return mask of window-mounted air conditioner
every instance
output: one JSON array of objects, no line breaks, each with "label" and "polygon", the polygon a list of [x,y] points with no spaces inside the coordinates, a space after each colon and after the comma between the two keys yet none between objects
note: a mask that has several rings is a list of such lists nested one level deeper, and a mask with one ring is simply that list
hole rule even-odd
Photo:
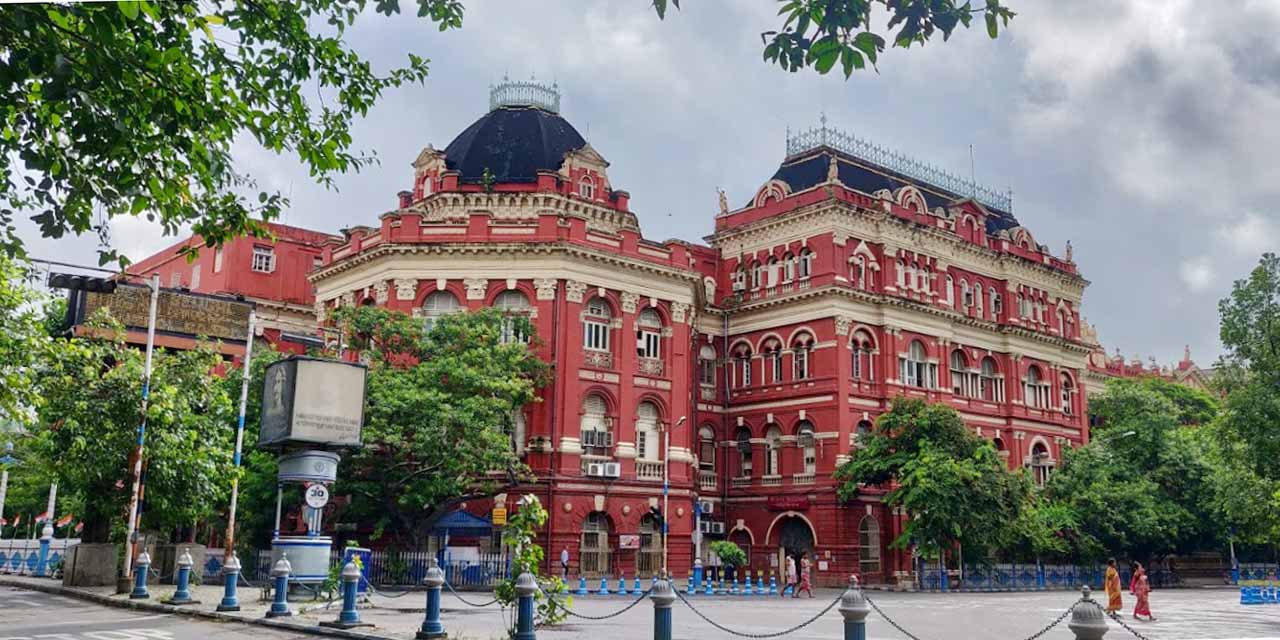
[{"label": "window-mounted air conditioner", "polygon": [[591,463],[587,465],[587,475],[593,477],[603,477],[605,474],[605,464],[601,463]]},{"label": "window-mounted air conditioner", "polygon": [[714,503],[709,501],[699,501],[699,509],[702,515],[709,515],[713,513]]},{"label": "window-mounted air conditioner", "polygon": [[620,477],[620,463],[614,462],[603,463],[603,474],[605,477],[616,478]]},{"label": "window-mounted air conditioner", "polygon": [[710,522],[710,533],[715,534],[725,534],[725,522]]}]

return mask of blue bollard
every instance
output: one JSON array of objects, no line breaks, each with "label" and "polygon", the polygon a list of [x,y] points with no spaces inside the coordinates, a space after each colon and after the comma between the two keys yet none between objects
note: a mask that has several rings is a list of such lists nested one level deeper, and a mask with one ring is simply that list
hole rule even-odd
[{"label": "blue bollard", "polygon": [[1037,563],[1036,579],[1037,585],[1037,589],[1042,591],[1046,590],[1046,574],[1043,565]]},{"label": "blue bollard", "polygon": [[288,606],[287,601],[288,584],[291,571],[291,566],[287,559],[287,554],[282,554],[281,558],[273,567],[271,574],[275,590],[273,602],[264,616],[268,618],[285,617],[293,615]]},{"label": "blue bollard", "polygon": [[752,574],[748,571],[745,577],[745,582],[742,595],[746,596],[750,596],[754,595],[753,582]]},{"label": "blue bollard", "polygon": [[137,558],[135,565],[135,584],[133,589],[129,596],[130,599],[148,599],[149,595],[147,588],[147,579],[149,568],[151,561],[149,554],[144,551]]},{"label": "blue bollard", "polygon": [[734,596],[739,595],[739,584],[737,578],[735,574],[729,594]]},{"label": "blue bollard", "polygon": [[703,584],[704,578],[704,569],[700,558],[695,558],[693,566],[693,579],[695,584],[699,585]]},{"label": "blue bollard", "polygon": [[721,579],[717,579],[715,587],[716,587],[715,592],[716,595],[722,596],[726,595],[725,582]]},{"label": "blue bollard", "polygon": [[769,578],[769,586],[768,595],[778,595],[778,589],[775,575],[771,570]]},{"label": "blue bollard", "polygon": [[688,595],[696,595],[696,587],[693,578],[692,574],[689,574],[687,582],[686,593]]},{"label": "blue bollard", "polygon": [[713,581],[709,579],[705,579],[705,586],[704,595],[711,596],[715,594]]},{"label": "blue bollard", "polygon": [[946,568],[940,564],[939,575],[939,587],[941,592],[949,592],[949,577]]},{"label": "blue bollard", "polygon": [[538,589],[535,579],[530,573],[523,573],[518,577],[515,588],[518,600],[517,609],[516,632],[513,640],[536,640],[534,628],[534,595]]},{"label": "blue bollard", "polygon": [[357,593],[361,574],[360,570],[353,561],[348,561],[341,573],[341,587],[343,603],[338,619],[333,621],[321,621],[320,626],[332,628],[347,629],[357,627],[374,626],[370,623],[362,623],[356,605]]},{"label": "blue bollard", "polygon": [[34,576],[48,577],[48,561],[51,542],[54,530],[51,524],[46,522],[42,530],[41,537],[39,543],[39,556],[37,565]]},{"label": "blue bollard", "polygon": [[1231,575],[1231,583],[1234,585],[1238,585],[1240,578],[1240,571],[1238,565],[1233,565],[1230,575]]},{"label": "blue bollard", "polygon": [[634,581],[633,592],[634,595],[639,595],[643,593],[643,591],[640,578],[637,576]]},{"label": "blue bollard", "polygon": [[193,561],[188,550],[184,549],[177,562],[178,567],[176,579],[176,588],[172,597],[163,601],[164,604],[181,605],[199,604],[199,601],[192,599],[189,589],[190,577],[192,571]]},{"label": "blue bollard", "polygon": [[624,575],[620,574],[618,587],[617,592],[618,595],[628,595],[627,583]]},{"label": "blue bollard", "polygon": [[580,576],[578,590],[577,588],[576,595],[581,596],[587,596],[589,592],[588,591],[587,584],[585,576]]},{"label": "blue bollard", "polygon": [[215,610],[222,612],[240,611],[236,590],[239,576],[241,569],[241,565],[236,555],[233,552],[229,559],[223,568],[223,574],[225,579],[224,596]]},{"label": "blue bollard", "polygon": [[[444,583],[444,576],[433,558],[424,578],[424,584],[427,588],[426,599],[426,610],[423,624],[416,635],[416,640],[436,640],[446,638],[447,635],[440,619],[441,590]],[[585,578],[581,578],[581,588],[585,589]]]},{"label": "blue bollard", "polygon": [[849,587],[841,598],[839,610],[843,618],[843,640],[866,640],[865,620],[870,612],[870,608],[861,590],[856,576],[851,576]]},{"label": "blue bollard", "polygon": [[597,595],[610,595],[606,577],[602,576],[599,590]]},{"label": "blue bollard", "polygon": [[654,607],[654,640],[672,640],[672,607],[676,597],[673,587],[669,580],[661,580],[653,588],[650,597]]}]

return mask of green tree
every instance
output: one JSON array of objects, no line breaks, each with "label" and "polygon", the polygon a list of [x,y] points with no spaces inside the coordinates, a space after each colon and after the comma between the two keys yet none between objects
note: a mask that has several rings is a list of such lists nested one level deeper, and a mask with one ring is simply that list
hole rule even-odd
[{"label": "green tree", "polygon": [[[140,392],[145,354],[124,343],[124,327],[101,311],[88,321],[88,335],[61,341],[49,352],[38,371],[36,384],[43,401],[28,442],[30,452],[56,473],[60,488],[83,498],[84,540],[101,543],[122,532],[132,481],[131,459],[141,416]],[[191,526],[214,515],[225,502],[230,470],[234,401],[212,373],[222,360],[212,346],[204,343],[192,351],[157,352],[153,363],[145,455],[146,499],[143,525],[148,529],[162,531]]]},{"label": "green tree", "polygon": [[719,540],[708,543],[709,550],[717,556],[725,568],[726,574],[733,573],[734,569],[738,567],[746,566],[747,562],[747,554],[736,543],[726,540]]},{"label": "green tree", "polygon": [[[820,74],[826,74],[838,66],[846,78],[869,65],[875,66],[889,38],[894,46],[904,48],[924,44],[939,32],[945,42],[960,25],[967,29],[975,18],[983,19],[989,36],[996,39],[1000,25],[1006,25],[1015,14],[998,0],[978,0],[977,5],[970,0],[810,0],[777,0],[779,16],[786,16],[780,29],[764,31],[761,35],[764,60],[791,72],[811,67]],[[659,17],[664,17],[669,5],[679,7],[679,0],[653,0]],[[876,20],[883,20],[884,29],[876,28]],[[888,14],[880,18],[874,14],[882,10]]]},{"label": "green tree", "polygon": [[1280,468],[1275,463],[1280,457],[1280,431],[1274,427],[1280,423],[1280,257],[1273,253],[1266,253],[1247,278],[1235,282],[1230,296],[1218,302],[1221,319],[1220,337],[1225,349],[1215,376],[1215,382],[1226,395],[1223,410],[1221,436],[1232,442],[1233,451],[1241,455],[1237,460],[1250,466],[1253,473],[1271,480],[1280,480]]},{"label": "green tree", "polygon": [[839,494],[845,501],[858,495],[868,487],[887,487],[883,500],[887,508],[902,507],[911,515],[901,535],[892,542],[898,549],[914,544],[929,555],[961,546],[967,556],[979,557],[1012,543],[1017,533],[1014,527],[1031,496],[1031,484],[1023,472],[1010,472],[990,442],[970,432],[955,409],[914,399],[897,398],[889,411],[878,417],[875,428],[852,454],[851,460],[836,469],[835,478],[840,481]]},{"label": "green tree", "polygon": [[0,253],[0,326],[5,327],[0,333],[0,424],[6,423],[29,424],[34,416],[33,410],[40,404],[41,396],[35,392],[34,379],[37,366],[50,344],[50,336],[46,321],[51,309],[63,308],[37,291],[30,283],[31,273],[21,264]]},{"label": "green tree", "polygon": [[352,452],[344,462],[344,478],[338,488],[354,495],[353,513],[376,525],[375,537],[388,529],[402,546],[421,549],[435,520],[468,499],[488,496],[528,475],[513,447],[511,431],[515,412],[537,399],[536,391],[546,381],[547,367],[526,343],[511,336],[533,336],[532,325],[523,316],[507,315],[494,309],[452,314],[437,319],[428,330],[421,321],[401,313],[374,307],[344,308],[334,317],[347,333],[347,344],[369,359],[369,372],[364,447]]},{"label": "green tree", "polygon": [[503,545],[511,555],[511,575],[495,587],[495,595],[499,602],[508,607],[515,606],[517,598],[515,584],[520,575],[528,573],[535,577],[541,590],[536,595],[538,624],[555,624],[564,620],[572,603],[572,598],[565,583],[557,575],[539,576],[539,568],[543,566],[544,549],[533,541],[545,527],[549,514],[535,495],[527,494],[521,498],[516,510],[509,518],[502,532]]}]

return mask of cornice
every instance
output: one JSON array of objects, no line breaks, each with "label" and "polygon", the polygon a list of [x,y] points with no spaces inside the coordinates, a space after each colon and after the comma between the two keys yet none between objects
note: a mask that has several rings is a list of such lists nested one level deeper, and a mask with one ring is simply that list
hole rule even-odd
[{"label": "cornice", "polygon": [[436,192],[406,208],[386,213],[381,216],[411,214],[421,215],[424,221],[437,222],[452,220],[465,220],[468,216],[479,213],[491,213],[496,220],[534,220],[540,214],[548,213],[584,219],[593,227],[615,233],[619,230],[640,231],[638,217],[633,212],[614,209],[559,193],[544,191],[450,192]]}]

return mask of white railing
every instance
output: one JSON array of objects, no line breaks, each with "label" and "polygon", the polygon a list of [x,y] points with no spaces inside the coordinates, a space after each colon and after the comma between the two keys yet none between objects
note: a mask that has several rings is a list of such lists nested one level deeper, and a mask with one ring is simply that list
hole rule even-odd
[{"label": "white railing", "polygon": [[782,486],[782,476],[778,475],[766,475],[761,477],[761,484],[764,486]]},{"label": "white railing", "polygon": [[750,487],[753,478],[749,477],[736,477],[732,479],[732,487],[737,488],[741,488]]},{"label": "white railing", "polygon": [[557,85],[548,86],[534,81],[510,81],[505,76],[503,82],[490,88],[490,111],[505,106],[533,106],[542,108],[555,113],[559,113],[560,107],[560,96]]},{"label": "white railing", "polygon": [[797,485],[810,485],[814,484],[816,474],[812,472],[807,472],[803,473],[798,473],[793,475],[792,480],[792,484]]},{"label": "white railing", "polygon": [[717,477],[715,471],[709,470],[699,470],[699,489],[705,491],[717,489]]},{"label": "white railing", "polygon": [[644,480],[661,480],[663,476],[664,463],[651,461],[636,461],[636,478]]}]

